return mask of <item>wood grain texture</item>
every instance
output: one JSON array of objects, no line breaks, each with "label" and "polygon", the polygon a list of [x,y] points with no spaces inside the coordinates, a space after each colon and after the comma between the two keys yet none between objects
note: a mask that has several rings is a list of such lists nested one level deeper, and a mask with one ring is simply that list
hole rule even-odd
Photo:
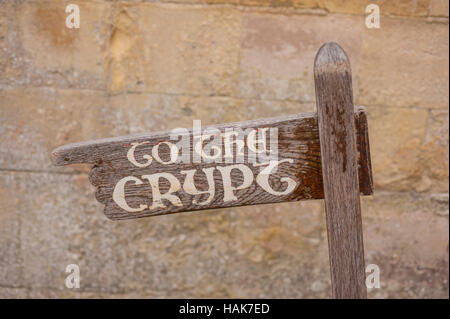
[{"label": "wood grain texture", "polygon": [[[285,195],[274,195],[263,190],[254,179],[249,187],[234,191],[237,200],[224,202],[224,190],[223,179],[217,167],[226,167],[233,164],[201,163],[179,163],[164,165],[154,161],[148,167],[140,168],[133,165],[126,157],[132,143],[148,141],[136,149],[135,156],[139,162],[145,163],[144,154],[152,154],[152,147],[164,141],[169,140],[170,132],[163,132],[105,139],[65,145],[54,150],[52,154],[52,160],[55,165],[63,165],[77,163],[89,163],[94,164],[90,174],[90,181],[97,189],[95,194],[98,201],[104,204],[106,216],[112,219],[126,219],[205,209],[315,199],[324,198],[321,169],[319,136],[316,113],[295,115],[211,126],[202,129],[216,128],[222,132],[227,128],[278,128],[278,160],[291,159],[292,163],[285,162],[277,168],[276,173],[270,175],[269,183],[276,191],[283,191],[288,185],[282,178],[290,178],[300,183],[292,193]],[[145,182],[137,186],[131,182],[126,186],[126,200],[130,207],[138,207],[142,204],[150,207],[153,201],[151,184],[142,179],[143,175],[168,172],[177,178],[182,186],[186,175],[180,171],[195,169],[194,182],[198,190],[208,190],[207,175],[201,170],[215,166],[214,174],[215,192],[214,197],[208,205],[194,204],[207,200],[208,194],[198,195],[189,194],[182,188],[175,193],[180,199],[183,206],[175,206],[163,199],[166,208],[148,209],[138,212],[128,212],[119,207],[112,197],[115,186],[125,176],[134,176]],[[360,190],[363,195],[372,195],[371,171],[367,139],[368,134],[365,110],[361,108],[356,111],[353,116],[355,123],[360,159]],[[231,171],[231,180],[233,185],[241,185],[243,181],[243,173],[236,169]],[[160,157],[166,161],[169,157],[169,148],[162,145],[159,149]],[[162,192],[167,192],[170,188],[170,183],[162,178],[158,181]],[[252,172],[255,179],[262,167],[245,164]],[[244,164],[248,162],[246,151]],[[192,130],[188,131],[192,139]]]},{"label": "wood grain texture", "polygon": [[314,69],[322,167],[330,261],[333,298],[367,298],[367,292],[365,284],[365,269],[362,226],[358,179],[363,178],[372,178],[357,168],[358,164],[370,166],[370,159],[369,150],[359,148],[359,155],[356,143],[360,143],[361,135],[355,135],[355,128],[352,86],[352,77],[349,59],[341,47],[334,43],[327,43],[321,47],[316,57]]}]

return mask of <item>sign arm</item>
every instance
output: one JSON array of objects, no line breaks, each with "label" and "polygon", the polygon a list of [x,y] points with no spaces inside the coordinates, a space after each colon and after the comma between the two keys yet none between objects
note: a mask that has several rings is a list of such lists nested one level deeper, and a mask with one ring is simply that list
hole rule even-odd
[{"label": "sign arm", "polygon": [[96,148],[102,144],[101,142],[95,143],[97,141],[86,141],[88,142],[83,142],[64,145],[53,150],[51,154],[51,159],[54,165],[60,166],[64,165],[73,164],[81,164],[85,163],[90,164],[94,164],[100,159],[97,155]]},{"label": "sign arm", "polygon": [[354,110],[352,88],[352,77],[349,59],[341,47],[335,43],[326,43],[320,48],[315,60],[314,71],[321,157],[328,238],[332,289],[333,297],[347,299],[352,298],[367,298],[367,292],[365,284],[365,270],[359,184],[357,141],[355,133],[355,122],[353,118]]}]

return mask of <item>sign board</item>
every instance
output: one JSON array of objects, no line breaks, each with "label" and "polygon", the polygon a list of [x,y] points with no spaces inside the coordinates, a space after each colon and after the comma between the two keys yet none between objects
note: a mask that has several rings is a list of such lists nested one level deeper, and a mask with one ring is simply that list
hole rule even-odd
[{"label": "sign board", "polygon": [[337,298],[366,298],[364,255],[360,201],[359,195],[371,195],[373,191],[366,112],[362,107],[354,111],[352,89],[352,77],[349,59],[341,47],[334,43],[327,43],[320,48],[315,60],[314,68],[317,108],[317,114],[302,114],[204,127],[194,122],[192,129],[175,129],[171,131],[104,139],[66,145],[52,151],[52,160],[55,165],[89,163],[94,165],[89,176],[91,182],[96,188],[96,199],[105,205],[104,213],[111,219],[117,220],[207,209],[317,199],[324,199],[325,203],[333,296]]},{"label": "sign board", "polygon": [[[90,182],[97,187],[96,199],[105,205],[105,215],[112,219],[124,219],[206,209],[324,198],[317,117],[314,113],[289,116],[212,126],[204,128],[176,129],[171,131],[105,139],[66,145],[52,151],[52,161],[57,165],[80,163],[94,164],[90,174]],[[366,114],[363,108],[354,113],[357,140],[359,167],[359,184],[361,195],[372,195],[371,172]]]}]

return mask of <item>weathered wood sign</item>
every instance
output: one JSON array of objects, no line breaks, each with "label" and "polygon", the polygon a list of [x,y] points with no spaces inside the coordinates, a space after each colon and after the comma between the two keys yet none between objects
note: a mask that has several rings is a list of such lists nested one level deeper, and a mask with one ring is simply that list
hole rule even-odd
[{"label": "weathered wood sign", "polygon": [[[80,163],[94,164],[90,174],[90,182],[97,187],[96,199],[105,205],[105,215],[112,219],[125,219],[204,209],[324,198],[321,168],[319,133],[316,114],[304,114],[206,127],[195,132],[195,128],[188,130],[178,129],[173,131],[92,141],[67,145],[54,150],[52,154],[53,162],[57,165]],[[358,140],[358,151],[361,193],[367,195],[372,193],[370,162],[368,143],[367,121],[363,108],[353,114]]]},{"label": "weathered wood sign", "polygon": [[350,63],[345,53],[337,44],[331,43],[323,45],[316,57],[314,68],[318,114],[303,114],[203,127],[194,121],[192,129],[175,129],[171,131],[104,139],[65,145],[52,151],[52,160],[55,165],[64,165],[77,163],[89,163],[94,165],[89,176],[91,182],[96,188],[95,198],[105,205],[104,214],[111,219],[117,220],[216,208],[317,199],[325,199],[333,291],[333,296],[337,298],[366,298],[366,290],[364,283],[364,258],[359,195],[371,195],[373,191],[366,112],[362,107],[354,111],[353,102]]}]

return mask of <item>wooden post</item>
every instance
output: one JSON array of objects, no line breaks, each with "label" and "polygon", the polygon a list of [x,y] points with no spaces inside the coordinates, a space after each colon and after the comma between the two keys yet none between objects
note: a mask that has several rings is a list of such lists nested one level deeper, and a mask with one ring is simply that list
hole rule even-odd
[{"label": "wooden post", "polygon": [[357,142],[355,132],[354,110],[352,88],[352,76],[349,60],[343,49],[335,43],[327,43],[322,46],[316,56],[314,70],[322,169],[327,224],[332,290],[333,298],[367,298],[367,292],[365,284],[365,269],[359,187]]}]

